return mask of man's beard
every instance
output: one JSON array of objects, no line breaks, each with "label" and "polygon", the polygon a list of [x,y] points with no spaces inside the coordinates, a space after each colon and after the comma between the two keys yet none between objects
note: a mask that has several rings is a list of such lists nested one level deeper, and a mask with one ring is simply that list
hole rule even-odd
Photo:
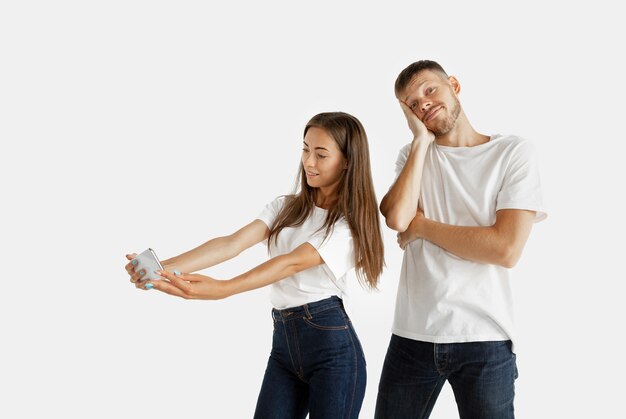
[{"label": "man's beard", "polygon": [[454,94],[452,97],[454,102],[449,110],[449,114],[447,118],[437,123],[438,124],[430,129],[435,135],[437,137],[443,136],[449,133],[453,129],[460,114],[461,108],[460,103],[458,99]]}]

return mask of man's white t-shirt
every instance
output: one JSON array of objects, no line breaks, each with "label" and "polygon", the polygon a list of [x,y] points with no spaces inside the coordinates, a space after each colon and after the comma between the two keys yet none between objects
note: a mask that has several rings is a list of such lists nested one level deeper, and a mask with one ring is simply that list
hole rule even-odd
[{"label": "man's white t-shirt", "polygon": [[[402,337],[435,343],[513,340],[514,332],[512,291],[509,270],[500,266],[469,261],[456,256],[426,240],[419,239],[408,244],[405,250],[397,296],[395,318],[392,332]],[[536,211],[535,223],[547,217],[543,206],[538,169],[532,143],[519,137],[507,135],[493,135],[487,143],[471,147],[447,147],[432,143],[427,151],[421,186],[420,203],[426,218],[443,223],[458,226],[490,226],[495,223],[496,211],[503,209],[519,209]],[[411,145],[401,148],[396,165],[397,177],[407,161]]]},{"label": "man's white t-shirt", "polygon": [[[302,244],[308,242],[317,250],[324,261],[321,265],[315,266],[271,284],[270,297],[271,303],[275,309],[284,309],[318,301],[333,296],[344,298],[347,294],[347,277],[354,277],[354,252],[352,235],[344,218],[340,218],[334,225],[330,235],[325,238],[326,228],[321,228],[324,224],[328,211],[315,206],[312,213],[300,226],[284,228],[280,233],[277,240],[270,248],[270,257],[289,253]],[[269,203],[257,218],[271,228],[279,212],[285,204],[286,197],[282,196]]]}]

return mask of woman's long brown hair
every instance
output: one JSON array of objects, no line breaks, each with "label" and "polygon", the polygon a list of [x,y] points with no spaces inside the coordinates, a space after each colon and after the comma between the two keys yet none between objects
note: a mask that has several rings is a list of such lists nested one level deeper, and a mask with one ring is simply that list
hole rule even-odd
[{"label": "woman's long brown hair", "polygon": [[[338,189],[338,200],[336,205],[328,211],[325,222],[321,229],[325,229],[326,236],[330,235],[336,221],[344,217],[350,229],[354,245],[355,267],[358,279],[372,289],[376,289],[384,264],[384,249],[379,220],[378,205],[375,194],[371,173],[368,142],[364,128],[357,118],[342,112],[331,112],[317,114],[307,124],[304,130],[304,137],[310,127],[316,127],[324,130],[334,139],[347,161],[348,167],[343,173]],[[301,164],[299,175],[299,185],[293,195],[288,196],[269,233],[268,249],[284,227],[301,226],[314,209],[316,189],[307,184],[305,170]]]}]

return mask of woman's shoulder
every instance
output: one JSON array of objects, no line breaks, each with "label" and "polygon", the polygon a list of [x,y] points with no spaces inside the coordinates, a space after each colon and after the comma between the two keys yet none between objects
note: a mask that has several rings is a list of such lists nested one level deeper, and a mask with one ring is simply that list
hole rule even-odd
[{"label": "woman's shoulder", "polygon": [[295,198],[295,195],[280,195],[278,196],[268,203],[269,206],[281,207],[282,208],[285,204],[289,202]]}]

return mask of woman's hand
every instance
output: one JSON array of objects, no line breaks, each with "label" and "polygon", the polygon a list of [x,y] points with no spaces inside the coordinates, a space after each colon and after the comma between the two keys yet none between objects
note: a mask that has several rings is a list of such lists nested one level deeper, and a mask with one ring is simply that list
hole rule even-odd
[{"label": "woman's hand", "polygon": [[130,277],[130,282],[135,284],[137,288],[141,288],[141,283],[140,279],[147,273],[142,270],[137,272],[136,273],[135,268],[138,262],[134,260],[137,255],[136,253],[126,254],[126,258],[130,261],[125,267],[126,270]]},{"label": "woman's hand", "polygon": [[[145,288],[148,281],[144,281],[140,280],[146,275],[146,272],[142,270],[136,271],[135,269],[137,265],[135,259],[137,255],[136,253],[126,254],[126,258],[131,261],[125,266],[125,268],[130,277],[130,282],[134,284],[136,288],[148,290],[154,288],[152,286]],[[169,269],[167,265],[163,264],[164,269]]]},{"label": "woman's hand", "polygon": [[223,281],[214,279],[205,275],[181,273],[177,271],[172,272],[164,271],[156,271],[164,279],[153,281],[151,280],[142,282],[138,287],[146,289],[155,289],[163,292],[172,295],[187,299],[195,299],[214,300],[226,298],[230,295],[228,285],[229,281]]}]

